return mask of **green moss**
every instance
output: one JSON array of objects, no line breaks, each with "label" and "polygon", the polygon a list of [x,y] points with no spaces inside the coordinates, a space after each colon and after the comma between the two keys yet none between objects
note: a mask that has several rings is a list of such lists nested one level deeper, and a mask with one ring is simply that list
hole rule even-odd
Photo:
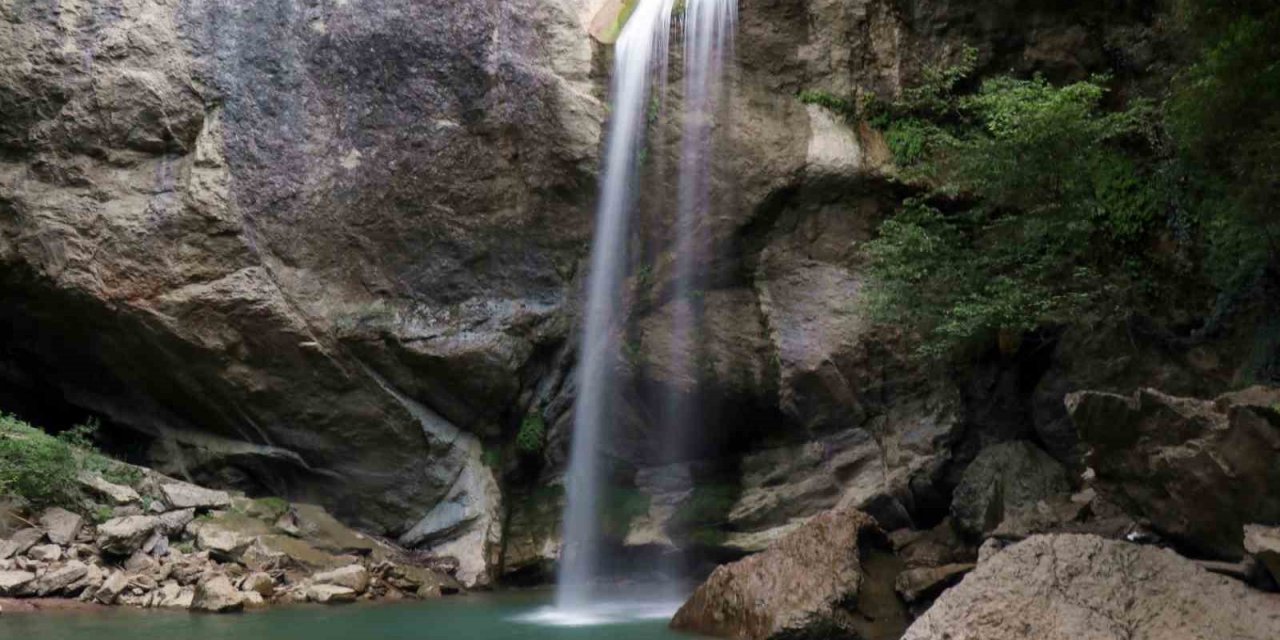
[{"label": "green moss", "polygon": [[51,505],[70,505],[78,495],[76,476],[79,470],[75,449],[67,441],[53,437],[12,416],[0,414],[0,494],[19,496],[37,507]]},{"label": "green moss", "polygon": [[650,497],[634,488],[610,486],[606,490],[601,498],[602,502],[601,507],[602,529],[604,534],[608,537],[620,539],[626,536],[632,523],[635,519],[648,513],[651,501]]},{"label": "green moss", "polygon": [[728,515],[740,497],[741,491],[739,485],[726,483],[698,485],[687,500],[679,505],[669,522],[668,527],[673,535],[684,538],[703,546],[720,546],[727,536]]},{"label": "green moss", "polygon": [[516,437],[516,447],[523,454],[536,454],[541,452],[545,444],[546,432],[546,422],[539,413],[529,413],[522,421]]},{"label": "green moss", "polygon": [[602,41],[608,43],[615,42],[638,5],[639,0],[624,0],[623,4],[613,23],[600,35]]}]

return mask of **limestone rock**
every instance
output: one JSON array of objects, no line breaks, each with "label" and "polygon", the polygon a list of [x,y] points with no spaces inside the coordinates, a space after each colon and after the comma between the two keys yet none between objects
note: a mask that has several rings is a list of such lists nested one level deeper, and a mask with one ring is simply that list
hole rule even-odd
[{"label": "limestone rock", "polygon": [[73,560],[56,569],[52,569],[39,578],[35,584],[36,595],[43,596],[58,594],[74,583],[87,575],[89,566],[77,560]]},{"label": "limestone rock", "polygon": [[306,588],[306,598],[308,601],[322,604],[331,604],[353,602],[357,599],[358,594],[353,590],[349,588],[330,584],[313,584]]},{"label": "limestone rock", "polygon": [[856,597],[864,579],[859,557],[859,537],[877,528],[874,520],[860,512],[849,510],[833,510],[819,515],[763,552],[734,563],[718,567],[677,612],[671,623],[674,629],[700,634],[749,640],[764,640],[781,631],[800,629],[830,615],[838,603]]},{"label": "limestone rock", "polygon": [[357,564],[316,574],[311,578],[316,585],[334,585],[348,588],[360,595],[368,589],[370,579],[369,574],[365,567]]},{"label": "limestone rock", "polygon": [[73,543],[80,532],[84,519],[79,515],[58,507],[54,507],[43,512],[39,519],[39,523],[49,540],[55,544],[64,546]]},{"label": "limestone rock", "polygon": [[123,571],[113,571],[104,581],[100,587],[94,591],[92,598],[102,604],[108,605],[113,604],[120,595],[127,587],[129,583],[129,578]]},{"label": "limestone rock", "polygon": [[246,576],[241,583],[240,587],[242,591],[250,591],[255,592],[264,597],[269,598],[274,594],[275,588],[275,581],[270,575],[264,572],[255,572]]},{"label": "limestone rock", "polygon": [[1063,534],[1033,537],[1006,549],[982,563],[957,586],[944,593],[925,614],[910,627],[902,640],[1112,640],[1119,637],[1134,640],[1204,639],[1267,640],[1280,636],[1280,597],[1251,590],[1242,583],[1203,571],[1197,565],[1165,549],[1106,540],[1090,535]]},{"label": "limestone rock", "polygon": [[192,610],[216,613],[224,613],[242,610],[244,603],[244,597],[225,575],[216,575],[200,581],[194,590],[191,606]]},{"label": "limestone rock", "polygon": [[47,545],[38,545],[33,547],[27,551],[27,555],[30,559],[42,562],[58,562],[63,556],[63,548],[56,544],[49,544]]},{"label": "limestone rock", "polygon": [[89,472],[82,472],[77,477],[78,483],[95,493],[109,499],[116,505],[120,506],[139,503],[141,498],[137,491],[130,487],[112,483],[102,478],[100,474]]},{"label": "limestone rock", "polygon": [[26,553],[30,548],[44,538],[44,532],[39,529],[33,528],[21,529],[15,533],[7,540],[0,544],[0,559],[6,559]]},{"label": "limestone rock", "polygon": [[957,527],[962,531],[976,538],[984,537],[992,532],[1008,517],[1034,508],[1037,502],[1056,495],[1070,493],[1064,466],[1029,442],[1016,441],[993,445],[984,449],[965,470],[953,496],[951,515]]},{"label": "limestone rock", "polygon": [[192,507],[187,509],[164,512],[158,516],[160,521],[158,530],[166,535],[176,535],[185,529],[195,518],[195,511]]},{"label": "limestone rock", "polygon": [[36,579],[36,574],[24,571],[0,571],[0,596],[9,596],[16,595],[21,590]]},{"label": "limestone rock", "polygon": [[195,534],[197,546],[201,549],[210,552],[213,556],[226,560],[233,560],[239,558],[248,547],[254,542],[255,538],[233,529],[224,526],[216,521],[196,521],[188,528]]},{"label": "limestone rock", "polygon": [[206,509],[227,507],[231,506],[231,497],[227,492],[208,489],[183,482],[169,482],[160,486],[166,502],[174,509],[185,509],[189,508]]},{"label": "limestone rock", "polygon": [[1257,559],[1266,569],[1276,584],[1280,584],[1280,527],[1266,527],[1259,525],[1246,525],[1244,532],[1244,542],[1246,551]]},{"label": "limestone rock", "polygon": [[154,516],[142,516],[138,515],[114,518],[98,526],[97,531],[97,544],[104,552],[117,555],[129,555],[138,550],[150,537],[160,524],[160,519]]},{"label": "limestone rock", "polygon": [[1257,388],[1209,401],[1174,397],[1146,388],[1129,397],[1089,391],[1068,395],[1067,408],[1089,450],[1086,460],[1096,473],[1095,488],[1130,514],[1150,524],[1156,532],[1199,554],[1236,561],[1244,554],[1243,527],[1251,523],[1280,523],[1280,466],[1275,462],[1280,453],[1280,389]]}]

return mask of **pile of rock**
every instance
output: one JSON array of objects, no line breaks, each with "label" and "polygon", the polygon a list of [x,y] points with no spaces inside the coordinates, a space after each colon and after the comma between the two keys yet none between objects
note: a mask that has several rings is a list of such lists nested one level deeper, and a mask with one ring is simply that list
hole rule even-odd
[{"label": "pile of rock", "polygon": [[443,570],[415,565],[397,548],[348,529],[318,506],[287,503],[277,499],[255,500],[182,482],[144,470],[135,486],[111,483],[97,474],[81,477],[84,487],[111,505],[88,504],[85,510],[102,520],[94,524],[78,513],[55,507],[45,510],[34,519],[19,518],[29,525],[0,542],[0,597],[19,598],[44,597],[75,598],[93,604],[231,612],[278,602],[344,603],[358,600],[436,597],[461,591],[459,584]]}]

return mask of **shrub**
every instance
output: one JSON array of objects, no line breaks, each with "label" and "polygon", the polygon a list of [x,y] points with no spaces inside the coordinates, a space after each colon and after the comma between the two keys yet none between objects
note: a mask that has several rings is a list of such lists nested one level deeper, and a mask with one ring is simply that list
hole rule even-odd
[{"label": "shrub", "polygon": [[13,416],[0,414],[0,494],[19,496],[37,507],[59,504],[71,504],[77,493],[76,477],[79,467],[74,450],[66,441],[52,437]]}]

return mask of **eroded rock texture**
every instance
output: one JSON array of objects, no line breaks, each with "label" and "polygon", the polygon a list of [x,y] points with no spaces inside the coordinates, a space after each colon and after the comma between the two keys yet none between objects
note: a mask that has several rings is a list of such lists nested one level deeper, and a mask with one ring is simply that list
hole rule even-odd
[{"label": "eroded rock texture", "polygon": [[1112,640],[1120,638],[1139,640],[1237,638],[1241,640],[1262,640],[1280,635],[1280,597],[1250,589],[1242,583],[1207,571],[1168,550],[1080,535],[1033,536],[982,563],[957,586],[943,594],[931,608],[909,628],[902,640],[1009,640],[1029,638],[1048,640]]},{"label": "eroded rock texture", "polygon": [[1235,560],[1243,556],[1245,524],[1280,524],[1280,413],[1276,407],[1280,394],[1274,389],[1255,387],[1210,401],[1169,396],[1146,388],[1129,397],[1087,391],[1069,396],[1067,404],[1084,441],[1092,447],[1087,460],[1097,473],[1096,486],[1131,514],[1148,521],[1153,528],[1194,553]]}]

